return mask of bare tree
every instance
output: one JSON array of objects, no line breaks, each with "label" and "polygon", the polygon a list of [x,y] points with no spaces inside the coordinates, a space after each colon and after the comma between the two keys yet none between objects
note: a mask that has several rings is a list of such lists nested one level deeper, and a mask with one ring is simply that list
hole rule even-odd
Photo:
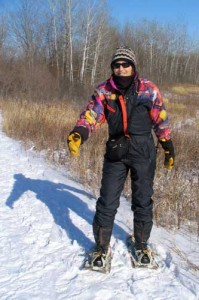
[{"label": "bare tree", "polygon": [[90,39],[93,23],[93,22],[95,18],[95,1],[91,0],[87,0],[87,5],[86,20],[84,16],[84,19],[82,23],[82,26],[84,30],[83,35],[84,33],[83,44],[83,48],[81,65],[80,76],[80,81],[83,82],[84,77],[86,68],[88,61],[88,53],[90,45]]},{"label": "bare tree", "polygon": [[[158,83],[181,82],[199,83],[199,51],[198,44],[190,42],[183,26],[168,24],[164,25],[153,21],[142,20],[139,22],[129,23],[121,29],[116,21],[109,16],[105,0],[18,0],[18,5],[7,24],[0,11],[0,49],[7,49],[11,51],[1,51],[0,62],[6,76],[2,76],[6,94],[15,86],[32,95],[34,90],[42,81],[40,77],[51,83],[54,79],[55,86],[59,86],[60,95],[70,92],[76,93],[75,84],[81,82],[83,91],[84,85],[87,92],[95,82],[102,80],[110,75],[110,62],[111,56],[116,47],[124,44],[133,48],[137,57],[139,74]],[[8,74],[13,74],[14,63],[15,70],[19,70],[14,77]],[[9,82],[9,76],[13,79]]]},{"label": "bare tree", "polygon": [[69,34],[68,32],[69,38],[69,77],[71,84],[73,81],[73,44],[72,29],[71,12],[71,0],[65,0],[67,1],[68,13],[68,26]]},{"label": "bare tree", "polygon": [[97,65],[99,58],[100,52],[103,52],[103,46],[102,48],[103,42],[104,39],[105,41],[107,37],[109,32],[108,33],[108,29],[106,25],[106,10],[105,12],[106,6],[105,1],[103,1],[102,0],[101,5],[99,8],[100,13],[97,18],[98,22],[97,21],[94,31],[95,36],[96,34],[96,39],[94,47],[94,54],[93,63],[91,69],[91,85],[93,85],[95,81],[95,80]]},{"label": "bare tree", "polygon": [[58,42],[57,33],[56,16],[56,12],[55,14],[56,6],[55,8],[57,1],[53,0],[49,0],[50,4],[50,6],[52,17],[52,22],[53,36],[53,40],[55,55],[56,66],[57,72],[57,78],[59,82],[60,72],[59,62],[58,47]]},{"label": "bare tree", "polygon": [[6,23],[5,16],[0,16],[0,50],[2,49],[6,38],[7,32],[7,28]]},{"label": "bare tree", "polygon": [[19,6],[15,14],[12,14],[12,18],[10,22],[10,27],[12,27],[13,37],[17,45],[24,53],[26,58],[29,65],[33,65],[36,52],[39,46],[39,40],[41,41],[42,37],[41,32],[40,20],[38,12],[40,8],[34,3],[36,5],[33,5],[33,1],[22,0],[19,2]]}]

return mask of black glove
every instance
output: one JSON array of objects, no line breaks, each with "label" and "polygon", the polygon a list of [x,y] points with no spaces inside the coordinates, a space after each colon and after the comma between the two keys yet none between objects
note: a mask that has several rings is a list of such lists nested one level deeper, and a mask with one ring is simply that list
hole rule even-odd
[{"label": "black glove", "polygon": [[173,168],[174,164],[175,153],[174,152],[174,147],[171,139],[169,140],[161,140],[160,143],[165,152],[165,159],[164,164],[167,169],[170,170]]}]

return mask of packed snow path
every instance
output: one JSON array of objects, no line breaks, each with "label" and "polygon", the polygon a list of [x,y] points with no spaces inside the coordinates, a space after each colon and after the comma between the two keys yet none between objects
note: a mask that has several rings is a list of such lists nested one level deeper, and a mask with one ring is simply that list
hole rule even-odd
[{"label": "packed snow path", "polygon": [[197,277],[196,259],[198,259],[197,246],[197,238],[185,232],[177,233],[172,233],[160,228],[154,227],[151,239],[151,243],[157,252],[161,267],[157,270],[136,270],[131,267],[129,256],[124,243],[127,235],[132,227],[132,215],[129,205],[123,198],[118,212],[111,242],[113,254],[112,269],[110,274],[106,275],[81,269],[85,253],[93,244],[92,230],[91,226],[96,200],[92,195],[85,191],[81,185],[70,180],[66,177],[67,172],[51,166],[39,155],[30,150],[25,152],[19,143],[7,137],[0,129],[0,231],[0,300],[16,300],[39,299],[44,300],[87,299],[120,300],[125,299],[149,300],[177,299],[184,300],[198,299],[199,285]]}]

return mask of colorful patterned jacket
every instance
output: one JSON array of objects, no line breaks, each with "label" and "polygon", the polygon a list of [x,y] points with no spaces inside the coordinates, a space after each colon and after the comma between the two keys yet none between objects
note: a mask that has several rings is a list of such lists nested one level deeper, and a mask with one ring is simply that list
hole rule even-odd
[{"label": "colorful patterned jacket", "polygon": [[135,76],[134,82],[125,94],[124,97],[117,88],[112,77],[111,77],[97,87],[94,93],[89,99],[87,106],[83,110],[72,132],[77,132],[81,135],[82,143],[86,141],[92,132],[94,131],[106,121],[108,122],[109,134],[112,137],[118,136],[124,133],[127,135],[146,135],[151,133],[152,127],[159,141],[160,140],[170,140],[170,130],[166,111],[163,99],[156,85],[148,80]]}]

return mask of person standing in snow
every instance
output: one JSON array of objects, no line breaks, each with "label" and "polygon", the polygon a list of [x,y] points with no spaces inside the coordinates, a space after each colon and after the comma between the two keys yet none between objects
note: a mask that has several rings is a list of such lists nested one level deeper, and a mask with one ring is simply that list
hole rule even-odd
[{"label": "person standing in snow", "polygon": [[152,199],[153,189],[153,182],[155,173],[156,161],[156,153],[155,146],[152,134],[152,128],[165,152],[165,159],[164,164],[167,169],[171,170],[174,164],[174,149],[171,137],[167,114],[163,99],[157,86],[152,82],[138,77],[136,58],[132,49],[127,47],[118,47],[113,55],[111,62],[111,69],[112,73],[111,77],[96,88],[94,93],[90,98],[87,106],[80,116],[73,130],[69,135],[67,140],[70,153],[77,158],[79,154],[80,145],[84,143],[95,129],[107,120],[109,132],[109,138],[106,145],[106,151],[104,159],[100,196],[97,201],[96,207],[96,211],[93,222],[93,232],[96,245],[95,254],[92,264],[103,268],[104,258],[110,251],[110,241],[116,213],[119,206],[119,199],[124,186],[125,181],[129,171],[131,176],[132,188],[132,210],[134,214],[134,235],[136,253],[140,258],[141,264],[150,264],[150,256],[147,251],[147,243],[149,239],[153,224],[153,203]]}]

